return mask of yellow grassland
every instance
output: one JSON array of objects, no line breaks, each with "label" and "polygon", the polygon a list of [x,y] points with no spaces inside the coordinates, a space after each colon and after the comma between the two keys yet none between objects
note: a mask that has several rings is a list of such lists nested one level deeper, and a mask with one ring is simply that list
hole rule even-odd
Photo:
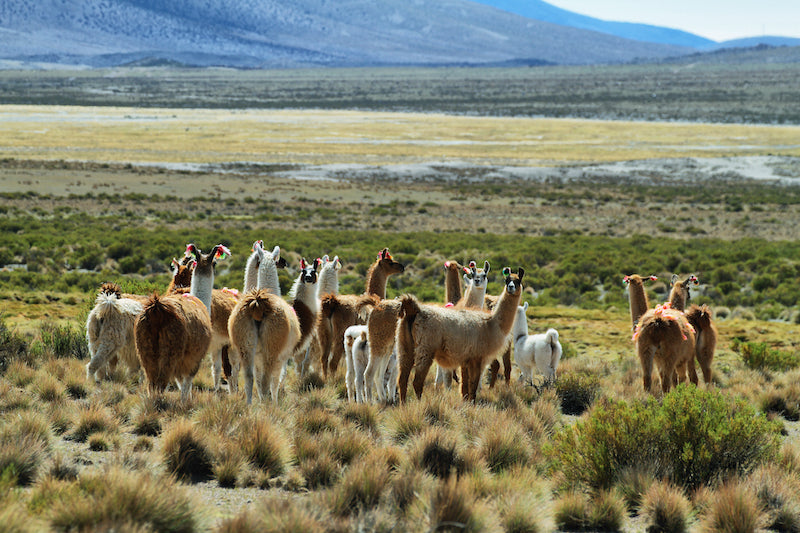
[{"label": "yellow grassland", "polygon": [[409,164],[434,161],[464,161],[475,165],[500,164],[519,166],[541,166],[673,157],[718,157],[766,154],[800,156],[800,126],[791,126],[586,120],[578,119],[479,117],[436,114],[310,110],[230,110],[39,106],[0,106],[0,158],[145,163],[218,163],[239,161],[292,164]]}]

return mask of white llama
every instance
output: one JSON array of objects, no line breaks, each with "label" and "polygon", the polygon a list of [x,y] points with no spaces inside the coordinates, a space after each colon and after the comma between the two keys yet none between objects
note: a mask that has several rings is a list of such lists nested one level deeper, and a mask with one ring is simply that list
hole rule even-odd
[{"label": "white llama", "polygon": [[526,313],[529,304],[525,302],[522,306],[518,306],[517,312],[512,332],[514,343],[514,355],[515,361],[521,371],[521,379],[528,383],[532,383],[534,367],[538,369],[540,373],[544,375],[545,384],[554,382],[556,377],[556,371],[562,355],[562,350],[557,330],[551,328],[542,334],[529,335]]}]

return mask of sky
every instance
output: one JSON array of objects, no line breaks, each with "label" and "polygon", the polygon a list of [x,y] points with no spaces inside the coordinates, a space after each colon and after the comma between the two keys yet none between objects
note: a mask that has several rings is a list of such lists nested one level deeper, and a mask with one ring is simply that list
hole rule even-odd
[{"label": "sky", "polygon": [[800,38],[800,0],[546,0],[549,4],[585,15],[606,20],[643,23],[679,29],[717,41],[765,35],[771,35]]}]

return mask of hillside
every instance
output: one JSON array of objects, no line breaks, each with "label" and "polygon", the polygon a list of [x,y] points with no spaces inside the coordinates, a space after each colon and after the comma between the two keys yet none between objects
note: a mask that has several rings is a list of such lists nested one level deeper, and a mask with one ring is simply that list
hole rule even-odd
[{"label": "hillside", "polygon": [[96,67],[162,61],[199,66],[216,65],[261,68],[316,66],[564,64],[618,63],[640,58],[659,58],[694,51],[690,48],[632,41],[615,36],[534,20],[467,0],[448,0],[434,3],[387,0],[379,4],[361,0],[331,2],[324,0],[179,0],[164,2],[149,0],[6,0],[0,4],[0,58],[9,66],[60,64],[85,65]]}]

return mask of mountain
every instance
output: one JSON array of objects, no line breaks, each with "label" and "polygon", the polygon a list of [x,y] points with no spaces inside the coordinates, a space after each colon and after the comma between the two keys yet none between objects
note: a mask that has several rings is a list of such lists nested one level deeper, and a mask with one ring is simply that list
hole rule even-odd
[{"label": "mountain", "polygon": [[714,46],[715,49],[726,48],[749,48],[761,45],[767,45],[773,47],[782,47],[780,46],[795,47],[800,46],[800,38],[796,38],[775,36],[762,36],[758,37],[743,38],[721,42]]},{"label": "mountain", "polygon": [[613,35],[535,20],[479,3],[463,0],[284,0],[3,0],[0,4],[0,57],[7,65],[68,64],[97,67],[127,64],[178,64],[202,66],[215,65],[258,68],[325,66],[431,65],[514,65],[618,63],[645,58],[656,59],[695,51],[689,47],[628,40]]},{"label": "mountain", "polygon": [[483,4],[532,19],[544,21],[565,26],[595,31],[633,40],[688,47],[700,49],[712,47],[717,44],[715,41],[683,31],[675,29],[644,24],[609,21],[599,19],[583,15],[560,8],[540,0],[475,0]]}]

